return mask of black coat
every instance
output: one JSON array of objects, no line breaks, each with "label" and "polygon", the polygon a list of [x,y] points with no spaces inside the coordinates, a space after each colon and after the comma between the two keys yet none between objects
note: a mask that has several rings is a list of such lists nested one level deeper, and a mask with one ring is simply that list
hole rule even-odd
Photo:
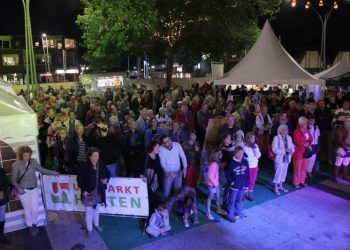
[{"label": "black coat", "polygon": [[6,176],[5,172],[3,168],[0,168],[0,191],[3,191],[5,196],[6,197],[2,200],[0,200],[0,206],[4,205],[5,204],[9,201],[8,193],[7,191],[9,186],[9,182]]},{"label": "black coat", "polygon": [[58,169],[59,170],[61,170],[64,165],[69,165],[69,159],[65,159],[65,155],[67,150],[68,152],[68,148],[69,143],[67,141],[67,146],[65,149],[64,146],[64,142],[60,139],[58,139],[55,144],[54,149],[55,156],[57,161]]},{"label": "black coat", "polygon": [[[88,159],[86,163],[81,165],[77,176],[77,181],[79,186],[81,190],[81,199],[83,199],[83,195],[85,191],[89,193],[93,191],[96,186],[96,173],[93,169],[92,162]],[[101,161],[99,161],[99,173],[97,187],[97,192],[101,197],[101,203],[106,203],[106,198],[105,191],[107,187],[107,185],[106,184],[102,184],[101,180],[107,178],[109,181],[110,175],[110,174],[104,163]]]},{"label": "black coat", "polygon": [[[73,136],[73,137],[69,139],[68,145],[69,155],[69,163],[72,168],[77,164],[77,158],[79,151],[78,136],[75,132]],[[88,142],[87,138],[83,135],[83,139],[85,143],[85,152],[87,152],[88,148]]]}]

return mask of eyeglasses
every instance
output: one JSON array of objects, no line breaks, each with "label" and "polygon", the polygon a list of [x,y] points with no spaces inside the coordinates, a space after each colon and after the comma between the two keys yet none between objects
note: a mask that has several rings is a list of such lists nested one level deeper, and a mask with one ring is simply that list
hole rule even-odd
[{"label": "eyeglasses", "polygon": [[102,132],[107,132],[109,130],[106,128],[99,128],[99,131]]}]

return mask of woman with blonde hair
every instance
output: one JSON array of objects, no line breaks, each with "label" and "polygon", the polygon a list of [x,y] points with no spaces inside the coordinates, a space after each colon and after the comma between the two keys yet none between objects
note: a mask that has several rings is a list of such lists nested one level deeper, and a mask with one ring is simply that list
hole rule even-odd
[{"label": "woman with blonde hair", "polygon": [[296,189],[300,188],[300,184],[303,186],[308,186],[305,182],[306,175],[309,158],[313,155],[309,154],[312,153],[311,146],[313,139],[312,135],[310,131],[307,127],[308,120],[304,117],[300,117],[298,120],[298,126],[295,130],[293,134],[293,139],[295,147],[295,151],[293,155],[294,171],[293,183]]},{"label": "woman with blonde hair", "polygon": [[288,135],[289,131],[287,125],[283,124],[278,127],[277,131],[277,135],[273,138],[272,145],[272,150],[275,155],[274,163],[275,167],[275,173],[273,181],[275,185],[274,190],[276,195],[280,195],[280,191],[287,192],[289,191],[282,186],[285,181],[286,177],[289,163],[290,163],[295,149],[291,136]]},{"label": "woman with blonde hair", "polygon": [[31,158],[32,154],[32,149],[28,146],[21,146],[17,152],[18,156],[18,160],[12,165],[12,171],[11,178],[12,184],[15,188],[18,194],[19,194],[19,198],[24,209],[25,221],[31,235],[36,236],[39,231],[37,228],[38,216],[39,196],[37,186],[38,181],[36,175],[36,171],[48,175],[53,175],[57,176],[60,174],[58,172],[45,169],[38,163],[36,159]]}]

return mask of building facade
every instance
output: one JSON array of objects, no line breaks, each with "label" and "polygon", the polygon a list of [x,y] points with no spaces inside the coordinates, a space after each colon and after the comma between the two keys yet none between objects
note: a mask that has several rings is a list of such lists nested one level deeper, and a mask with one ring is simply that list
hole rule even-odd
[{"label": "building facade", "polygon": [[[75,81],[78,79],[79,68],[78,51],[78,42],[74,39],[68,38],[60,35],[48,36],[42,35],[44,36],[33,36],[33,43],[38,81],[39,83],[52,82]],[[0,78],[13,84],[23,84],[26,82],[25,47],[25,36],[8,36],[4,35],[0,37]]]}]

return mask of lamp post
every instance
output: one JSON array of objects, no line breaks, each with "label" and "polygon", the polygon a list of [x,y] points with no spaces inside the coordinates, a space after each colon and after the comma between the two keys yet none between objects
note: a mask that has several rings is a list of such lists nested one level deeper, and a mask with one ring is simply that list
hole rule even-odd
[{"label": "lamp post", "polygon": [[28,99],[29,97],[29,92],[30,88],[29,86],[29,82],[31,82],[32,91],[34,95],[36,95],[37,87],[37,82],[36,67],[34,53],[32,34],[30,15],[30,0],[22,0],[24,11],[25,33],[25,47],[26,67],[27,83]]},{"label": "lamp post", "polygon": [[47,65],[47,61],[45,47],[44,39],[46,36],[46,34],[44,33],[41,38],[42,40],[42,46],[44,57],[45,69],[45,73],[49,72],[48,71]]},{"label": "lamp post", "polygon": [[[337,0],[333,0],[333,4],[330,4],[323,15],[319,12],[319,9],[314,7],[311,3],[311,1],[306,1],[304,5],[305,9],[310,9],[319,17],[321,24],[322,29],[321,38],[320,55],[321,53],[323,64],[323,70],[325,70],[327,65],[326,60],[327,47],[326,46],[326,40],[327,26],[329,18],[333,12],[333,10],[337,10],[339,6]],[[324,4],[323,0],[319,0],[318,6],[321,8],[326,8]],[[294,7],[297,5],[297,0],[292,0],[291,2],[291,6]]]}]

